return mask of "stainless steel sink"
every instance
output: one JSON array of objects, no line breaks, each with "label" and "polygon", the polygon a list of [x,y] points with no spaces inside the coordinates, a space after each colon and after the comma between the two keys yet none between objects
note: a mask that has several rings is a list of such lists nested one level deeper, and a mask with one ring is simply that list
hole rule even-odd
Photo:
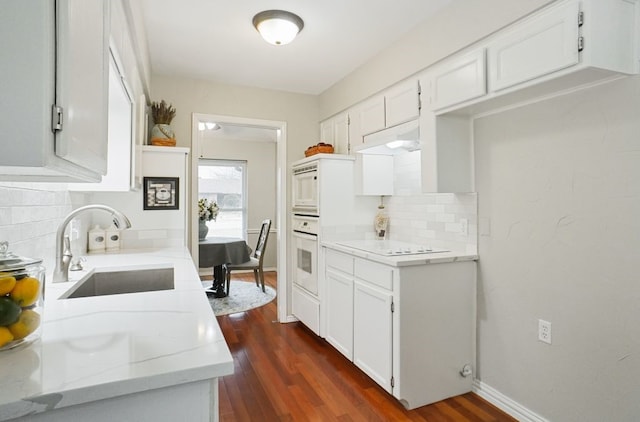
[{"label": "stainless steel sink", "polygon": [[70,289],[61,296],[60,299],[67,299],[109,295],[125,294],[174,289],[174,271],[173,267],[164,267],[162,268],[126,269],[110,270],[100,270],[89,274],[79,281]]}]

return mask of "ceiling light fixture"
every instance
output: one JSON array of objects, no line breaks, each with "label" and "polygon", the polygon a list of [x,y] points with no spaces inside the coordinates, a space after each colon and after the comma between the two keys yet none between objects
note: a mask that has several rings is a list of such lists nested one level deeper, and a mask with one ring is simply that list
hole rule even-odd
[{"label": "ceiling light fixture", "polygon": [[274,45],[284,45],[290,43],[303,28],[304,24],[303,20],[298,16],[290,12],[279,10],[267,10],[256,14],[253,19],[253,24],[256,29],[267,42]]}]

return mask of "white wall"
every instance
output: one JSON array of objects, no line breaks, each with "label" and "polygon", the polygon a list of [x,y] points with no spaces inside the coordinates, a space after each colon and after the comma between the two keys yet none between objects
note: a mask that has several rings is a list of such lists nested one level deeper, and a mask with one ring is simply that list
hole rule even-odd
[{"label": "white wall", "polygon": [[[272,227],[276,227],[276,144],[272,142],[267,142],[217,139],[213,136],[208,137],[204,136],[201,139],[201,157],[213,159],[240,160],[247,162],[247,196],[248,200],[247,219],[248,242],[252,249],[256,245],[262,221],[268,218],[272,220]],[[267,268],[275,268],[277,264],[276,235],[272,232],[268,241],[263,265]],[[213,226],[215,231],[215,222]]]},{"label": "white wall", "polygon": [[[638,272],[640,235],[640,77],[633,77],[475,121],[476,177],[481,221],[479,251],[478,378],[492,387],[546,418],[555,421],[637,421],[640,414],[640,327],[640,286]],[[552,346],[537,341],[537,322],[539,318],[552,322]]]}]

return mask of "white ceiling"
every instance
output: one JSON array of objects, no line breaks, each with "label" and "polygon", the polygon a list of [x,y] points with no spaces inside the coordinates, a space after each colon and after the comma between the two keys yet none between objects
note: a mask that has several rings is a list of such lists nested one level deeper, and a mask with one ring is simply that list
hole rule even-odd
[{"label": "white ceiling", "polygon": [[[319,94],[367,61],[452,0],[196,0],[140,0],[146,28],[153,73],[209,80],[225,83],[312,94]],[[251,24],[255,13],[269,9],[283,9],[297,14],[305,21],[304,29],[290,45],[276,46],[265,43]]]}]

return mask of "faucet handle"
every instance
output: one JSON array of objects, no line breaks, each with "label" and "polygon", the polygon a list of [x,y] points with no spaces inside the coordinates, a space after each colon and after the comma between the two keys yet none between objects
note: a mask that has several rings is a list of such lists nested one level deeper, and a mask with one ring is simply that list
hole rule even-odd
[{"label": "faucet handle", "polygon": [[65,234],[63,244],[64,242],[63,256],[69,256],[69,257],[73,256],[71,251],[70,244],[70,239],[68,235],[66,235]]}]

